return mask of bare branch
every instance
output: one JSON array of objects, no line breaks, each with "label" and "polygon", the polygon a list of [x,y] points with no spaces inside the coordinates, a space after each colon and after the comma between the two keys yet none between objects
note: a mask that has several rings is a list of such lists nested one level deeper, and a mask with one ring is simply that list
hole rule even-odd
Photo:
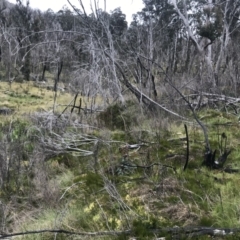
[{"label": "bare branch", "polygon": [[31,231],[21,232],[9,234],[2,234],[0,235],[0,239],[6,239],[11,237],[27,235],[30,235],[44,233],[60,233],[70,235],[87,236],[114,236],[124,234],[128,234],[131,232],[129,231],[111,231],[87,232],[76,232],[59,229],[53,230],[44,229],[46,230],[41,230]]}]

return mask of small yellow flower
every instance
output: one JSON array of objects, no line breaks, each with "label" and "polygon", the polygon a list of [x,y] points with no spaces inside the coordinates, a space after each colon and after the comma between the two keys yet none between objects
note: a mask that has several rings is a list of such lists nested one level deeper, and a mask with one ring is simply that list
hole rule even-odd
[{"label": "small yellow flower", "polygon": [[91,212],[91,211],[94,207],[95,206],[94,203],[90,203],[88,207],[84,208],[84,212],[88,213]]}]

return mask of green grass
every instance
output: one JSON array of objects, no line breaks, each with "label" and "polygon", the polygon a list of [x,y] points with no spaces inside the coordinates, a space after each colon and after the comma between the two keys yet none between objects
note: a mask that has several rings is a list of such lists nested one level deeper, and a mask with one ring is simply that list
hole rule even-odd
[{"label": "green grass", "polygon": [[[127,129],[122,118],[111,118],[119,120],[114,126],[107,121],[107,114],[102,114],[101,121],[95,116],[74,116],[81,119],[81,123],[86,124],[90,121],[97,124],[98,128],[85,130],[78,128],[69,121],[64,134],[60,128],[58,134],[64,137],[66,133],[76,134],[80,136],[83,132],[99,138],[99,146],[97,158],[98,164],[95,164],[96,156],[81,157],[75,156],[70,152],[64,153],[57,153],[47,158],[47,162],[42,161],[45,155],[39,148],[33,137],[41,132],[43,139],[47,140],[49,136],[48,130],[42,126],[36,126],[28,119],[22,117],[23,113],[33,113],[41,109],[51,110],[53,105],[53,92],[45,89],[39,89],[31,83],[13,83],[11,87],[5,83],[0,83],[0,93],[1,107],[8,107],[16,109],[14,115],[1,117],[2,132],[0,139],[9,139],[9,146],[21,142],[21,148],[26,155],[21,163],[21,177],[14,179],[17,175],[16,169],[11,169],[13,178],[9,183],[21,186],[17,192],[12,186],[0,195],[6,207],[9,196],[21,194],[21,200],[14,204],[10,201],[9,208],[14,210],[15,221],[7,226],[12,232],[59,228],[71,231],[87,231],[85,232],[124,230],[131,228],[133,236],[144,239],[154,238],[150,228],[180,226],[189,226],[238,227],[240,216],[240,194],[238,190],[239,182],[238,173],[229,174],[219,170],[211,170],[201,166],[204,154],[204,139],[202,129],[195,124],[189,124],[190,156],[188,168],[183,172],[186,150],[185,134],[183,124],[171,122],[162,122],[157,118],[142,115],[130,117]],[[240,168],[239,159],[240,155],[239,146],[240,133],[238,129],[238,119],[231,115],[212,110],[206,110],[198,113],[201,119],[207,126],[210,144],[213,150],[217,148],[217,157],[223,150],[225,143],[221,145],[221,137],[223,132],[227,137],[226,147],[233,150],[225,165],[234,168]],[[116,169],[122,167],[123,160],[127,160],[131,163],[143,167],[135,168],[118,175]],[[57,95],[57,105],[66,105],[72,100],[73,96],[67,93]],[[129,149],[125,156],[120,149],[127,144],[144,143],[139,149]],[[54,239],[54,234],[47,233],[34,235],[34,239]],[[57,234],[57,239],[77,239],[77,237]],[[28,160],[38,155],[38,164],[32,166]],[[121,108],[121,113],[124,118],[129,115],[129,109]],[[17,239],[33,239],[33,235],[25,235]],[[80,146],[91,150],[94,145],[88,144]],[[124,235],[115,238],[126,239],[130,236]],[[60,106],[57,110],[61,112],[64,106]],[[113,237],[104,237],[101,239],[113,239]],[[114,109],[117,113],[119,109],[115,105]],[[7,132],[9,138],[4,138]],[[133,115],[137,113],[131,110]],[[130,109],[134,108],[129,104]]]},{"label": "green grass", "polygon": [[[30,114],[36,111],[41,111],[43,110],[48,111],[53,109],[55,92],[46,88],[36,86],[35,82],[24,82],[22,83],[14,82],[10,85],[6,82],[0,82],[0,108],[6,107],[14,110],[16,116],[17,115]],[[56,111],[61,112],[73,99],[75,97],[71,94],[66,92],[62,92],[58,91],[57,93],[57,97],[56,101],[57,107]],[[83,107],[91,105],[91,99],[81,97],[83,102]],[[101,103],[101,100],[97,99],[96,104]],[[49,85],[54,84],[49,82]]]}]

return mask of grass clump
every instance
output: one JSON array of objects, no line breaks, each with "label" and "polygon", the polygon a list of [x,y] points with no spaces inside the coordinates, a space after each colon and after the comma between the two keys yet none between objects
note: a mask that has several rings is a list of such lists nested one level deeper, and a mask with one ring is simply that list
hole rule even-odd
[{"label": "grass clump", "polygon": [[136,120],[134,115],[132,111],[131,111],[133,104],[131,101],[126,101],[125,105],[118,103],[109,106],[105,111],[100,113],[98,117],[100,124],[112,130],[118,129],[124,131],[129,130],[132,125],[132,124],[136,123]]}]

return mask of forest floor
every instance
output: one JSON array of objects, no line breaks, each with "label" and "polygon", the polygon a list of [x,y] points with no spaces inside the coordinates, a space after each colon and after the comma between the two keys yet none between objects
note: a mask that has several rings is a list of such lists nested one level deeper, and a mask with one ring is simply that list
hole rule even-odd
[{"label": "forest floor", "polygon": [[[55,100],[55,92],[45,87],[41,87],[32,82],[11,84],[0,83],[0,110],[6,108],[13,111],[1,115],[0,182],[0,238],[16,234],[14,239],[133,239],[158,239],[162,237],[169,239],[211,239],[213,235],[217,239],[239,239],[238,229],[240,218],[240,193],[238,186],[240,180],[239,121],[238,116],[231,113],[208,108],[203,109],[197,113],[199,118],[207,126],[211,148],[216,150],[216,156],[220,155],[227,149],[232,150],[223,168],[215,170],[202,166],[205,150],[204,136],[201,129],[189,113],[188,120],[184,122],[159,114],[148,116],[152,113],[145,113],[135,101],[129,99],[125,106],[114,104],[101,111],[82,111],[72,108],[74,96],[66,92],[58,92]],[[187,145],[184,124],[188,126],[189,140],[189,162],[185,171],[183,170],[186,160]],[[82,109],[90,110],[94,101],[78,96],[77,103],[82,99]],[[227,236],[226,231],[234,229],[236,233]],[[234,170],[231,174],[226,169]],[[217,229],[225,232],[216,233]]]}]

